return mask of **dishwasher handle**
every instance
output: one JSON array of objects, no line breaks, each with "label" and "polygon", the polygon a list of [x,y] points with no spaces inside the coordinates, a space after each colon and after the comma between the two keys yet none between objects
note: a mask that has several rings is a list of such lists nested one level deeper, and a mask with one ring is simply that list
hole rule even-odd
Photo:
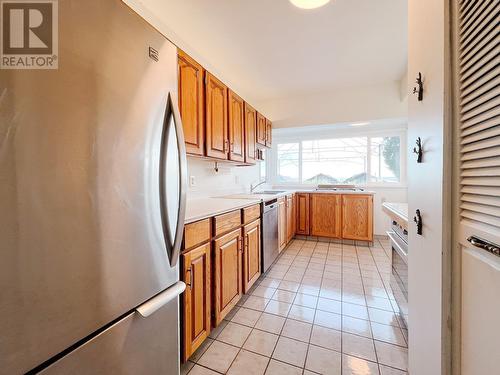
[{"label": "dishwasher handle", "polygon": [[275,199],[265,202],[263,210],[264,213],[268,212],[277,208],[278,204],[277,199]]},{"label": "dishwasher handle", "polygon": [[267,212],[277,208],[277,204],[275,203],[273,204],[272,204],[268,206],[265,207],[264,212]]}]

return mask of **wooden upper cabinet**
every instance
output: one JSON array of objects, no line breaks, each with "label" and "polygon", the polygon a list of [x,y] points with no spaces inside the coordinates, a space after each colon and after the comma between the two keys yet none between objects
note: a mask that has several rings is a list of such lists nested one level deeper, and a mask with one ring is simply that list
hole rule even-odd
[{"label": "wooden upper cabinet", "polygon": [[270,120],[266,119],[266,142],[265,142],[267,147],[271,147],[272,143],[272,123]]},{"label": "wooden upper cabinet", "polygon": [[296,193],[297,205],[297,228],[296,233],[303,235],[309,235],[310,231],[309,222],[309,193]]},{"label": "wooden upper cabinet", "polygon": [[267,124],[267,120],[262,114],[258,113],[257,114],[257,143],[263,146],[266,146]]},{"label": "wooden upper cabinet", "polygon": [[365,195],[351,194],[349,195],[342,195],[342,238],[356,240],[373,241],[373,195]]},{"label": "wooden upper cabinet", "polygon": [[210,243],[206,243],[182,255],[182,278],[186,285],[186,289],[182,296],[182,323],[183,344],[182,357],[185,362],[208,336],[211,329],[211,280]]},{"label": "wooden upper cabinet", "polygon": [[244,240],[243,261],[243,287],[244,293],[247,293],[261,274],[261,231],[260,220],[256,220],[251,223],[244,226],[243,229]]},{"label": "wooden upper cabinet", "polygon": [[205,112],[206,124],[206,156],[219,159],[228,159],[229,148],[228,129],[228,89],[223,83],[208,72],[206,72],[206,84],[205,88],[206,102]]},{"label": "wooden upper cabinet", "polygon": [[229,137],[229,160],[241,162],[244,162],[245,158],[245,114],[244,101],[230,89],[228,91],[228,99],[229,111],[228,115]]},{"label": "wooden upper cabinet", "polygon": [[256,143],[257,131],[257,111],[246,102],[244,106],[245,110],[245,162],[249,164],[255,164],[256,162],[257,147]]},{"label": "wooden upper cabinet", "polygon": [[311,207],[310,211],[311,235],[335,238],[341,238],[341,212],[342,196],[338,194],[331,194],[321,193],[319,194],[310,194],[310,201]]},{"label": "wooden upper cabinet", "polygon": [[215,240],[214,245],[215,263],[214,267],[215,279],[215,325],[218,325],[237,303],[242,295],[242,258],[241,254],[242,250],[242,244],[241,229],[239,228]]},{"label": "wooden upper cabinet", "polygon": [[278,232],[279,248],[279,252],[286,246],[287,242],[287,216],[286,201],[286,197],[282,197],[278,199]]},{"label": "wooden upper cabinet", "polygon": [[200,155],[204,155],[205,144],[204,123],[204,90],[203,86],[204,70],[202,66],[182,51],[178,50],[178,80],[179,102],[179,108],[183,126],[187,154]]}]

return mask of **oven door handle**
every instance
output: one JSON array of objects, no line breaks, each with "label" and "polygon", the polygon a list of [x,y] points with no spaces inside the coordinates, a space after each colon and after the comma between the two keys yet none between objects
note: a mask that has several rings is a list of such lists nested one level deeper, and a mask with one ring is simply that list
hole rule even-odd
[{"label": "oven door handle", "polygon": [[407,257],[408,257],[407,251],[405,251],[399,243],[398,236],[395,232],[389,231],[387,233],[391,241],[392,246],[397,252],[406,264],[408,263]]}]

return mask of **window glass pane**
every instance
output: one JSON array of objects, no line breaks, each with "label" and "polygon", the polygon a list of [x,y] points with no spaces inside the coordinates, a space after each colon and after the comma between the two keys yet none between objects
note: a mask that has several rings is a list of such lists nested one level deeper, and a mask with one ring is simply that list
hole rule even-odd
[{"label": "window glass pane", "polygon": [[302,182],[308,184],[333,184],[337,183],[356,184],[366,183],[367,167],[367,137],[354,137],[352,138],[346,138],[306,141],[302,141]]},{"label": "window glass pane", "polygon": [[288,143],[284,144],[277,144],[277,182],[282,183],[299,182],[299,143]]},{"label": "window glass pane", "polygon": [[400,182],[400,136],[393,136],[391,137],[379,137],[371,138],[371,148],[370,152],[371,156],[371,181],[376,182]]},{"label": "window glass pane", "polygon": [[266,181],[266,162],[264,161],[260,161],[259,171],[260,181]]}]

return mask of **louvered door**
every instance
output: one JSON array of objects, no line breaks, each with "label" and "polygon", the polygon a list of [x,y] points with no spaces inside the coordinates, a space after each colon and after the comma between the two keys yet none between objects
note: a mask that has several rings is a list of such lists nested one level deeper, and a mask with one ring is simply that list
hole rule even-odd
[{"label": "louvered door", "polygon": [[459,91],[457,132],[460,138],[459,148],[460,152],[460,219],[464,238],[476,234],[500,243],[500,104],[499,43],[498,28],[500,5],[498,1],[469,1],[463,1],[459,11],[460,17],[459,26],[458,87]]},{"label": "louvered door", "polygon": [[[456,194],[459,207],[454,248],[459,249],[456,258],[461,260],[453,273],[460,302],[454,305],[455,316],[461,337],[456,338],[455,354],[461,356],[460,369],[463,375],[497,373],[500,366],[498,351],[500,344],[500,328],[498,324],[500,309],[499,289],[500,283],[500,256],[494,255],[494,244],[500,244],[500,106],[499,41],[500,1],[468,0],[459,2],[456,6],[456,68],[454,80],[456,93],[454,130],[456,135]],[[473,246],[469,241],[481,245],[481,239],[490,242],[490,246]]]}]

